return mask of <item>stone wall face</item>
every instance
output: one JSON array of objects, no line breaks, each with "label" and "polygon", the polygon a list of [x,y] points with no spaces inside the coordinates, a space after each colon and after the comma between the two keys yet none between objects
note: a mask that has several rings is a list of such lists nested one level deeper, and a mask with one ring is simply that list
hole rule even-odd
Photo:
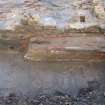
[{"label": "stone wall face", "polygon": [[105,10],[104,3],[105,1],[103,0],[93,0],[94,9],[95,13],[98,18],[103,20],[104,22],[105,20]]},{"label": "stone wall face", "polygon": [[[35,24],[36,21],[39,25],[56,27],[59,29],[79,29],[88,28],[94,26],[99,26],[100,28],[100,23],[103,29],[104,27],[104,20],[105,14],[104,3],[105,1],[103,0],[65,0],[44,0],[39,1],[37,0],[18,0],[15,2],[11,0],[4,1],[0,0],[0,6],[1,4],[0,13],[0,29],[5,29],[14,30],[16,26],[22,25],[21,24],[21,20],[27,20],[31,23]],[[81,15],[84,16],[84,17],[86,21],[81,23],[81,18],[80,20]]]},{"label": "stone wall face", "polygon": [[[8,0],[6,1],[0,0],[0,48],[6,48],[11,50],[12,49],[24,52],[24,57],[31,60],[40,60],[41,58],[46,61],[49,60],[65,60],[78,59],[82,59],[89,60],[91,57],[92,59],[90,60],[97,59],[103,60],[105,55],[104,53],[105,51],[105,23],[104,0],[50,0],[17,0],[16,1],[15,3],[13,0]],[[99,53],[97,52],[101,52],[101,56]],[[79,58],[79,56],[83,56],[81,57]]]}]

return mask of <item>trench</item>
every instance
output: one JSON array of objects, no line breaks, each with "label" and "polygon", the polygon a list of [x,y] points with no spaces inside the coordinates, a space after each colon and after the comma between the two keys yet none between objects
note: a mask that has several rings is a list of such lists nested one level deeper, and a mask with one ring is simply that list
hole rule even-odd
[{"label": "trench", "polygon": [[33,62],[25,61],[21,54],[16,53],[14,54],[10,54],[1,52],[0,55],[0,96],[6,96],[11,93],[15,93],[18,95],[22,95],[20,94],[27,95],[35,95],[46,94],[50,95],[57,94],[61,94],[76,95],[81,88],[88,87],[89,82],[95,81],[99,82],[104,78],[105,74],[105,62]]},{"label": "trench", "polygon": [[[46,35],[55,35],[55,36],[62,33],[62,32],[54,31],[55,28],[51,30],[47,31],[46,32],[46,27],[42,32],[43,26],[41,29],[37,26],[35,27],[34,28],[32,23],[28,24],[24,23],[22,27],[21,25],[18,30],[13,31],[15,32],[10,31],[4,32],[5,31],[0,31],[0,81],[0,96],[7,96],[11,93],[15,93],[18,95],[28,95],[26,96],[35,95],[46,94],[50,95],[57,94],[61,95],[62,94],[74,95],[74,96],[78,94],[79,90],[82,88],[88,87],[91,82],[102,82],[105,78],[105,60],[100,61],[100,62],[83,61],[55,62],[35,62],[27,61],[24,59],[22,54],[18,53],[17,52],[21,46],[20,43],[19,37],[23,35],[25,37],[27,37],[27,35],[31,35],[31,36],[35,35],[39,36]],[[0,0],[0,30],[4,30],[14,28],[13,26],[19,25],[20,24],[21,16],[21,12],[27,14],[31,12],[31,14],[34,18],[34,14],[37,18],[36,12],[38,15],[38,17],[41,13],[42,17],[42,21],[41,19],[42,24],[48,25],[50,21],[52,25],[56,20],[58,22],[57,27],[61,29],[63,29],[67,24],[69,20],[74,21],[73,15],[74,16],[75,15],[77,10],[72,7],[73,2],[70,2],[70,0],[56,0],[56,4],[55,5],[55,0],[54,1],[48,0],[43,0],[40,2],[36,0],[37,2],[26,0],[16,0],[16,3],[12,0]],[[104,33],[97,33],[101,31],[100,30],[100,28],[96,29],[88,30],[87,31],[87,33],[90,38],[86,38],[86,33],[84,33],[86,30],[82,31],[80,30],[81,33],[77,33],[80,31],[72,30],[70,30],[75,32],[78,34],[70,34],[68,29],[65,35],[64,32],[64,36],[81,36],[85,37],[83,41],[81,38],[73,39],[71,38],[67,41],[69,42],[69,46],[68,47],[74,43],[74,45],[79,45],[77,44],[83,45],[82,41],[83,42],[87,42],[87,47],[90,43],[97,43],[93,46],[96,46],[103,47],[100,49],[104,49],[105,47],[104,37],[101,36],[103,36],[105,31],[101,30]],[[94,16],[92,16],[89,12],[89,22],[96,23],[96,20]],[[9,48],[11,50],[16,50],[16,52],[17,53],[12,53],[15,51],[8,53]],[[104,54],[100,57],[98,58],[102,58],[105,59]],[[43,10],[40,14],[40,10],[37,7],[42,9]],[[77,51],[76,54],[73,53],[72,55],[79,55]],[[43,8],[43,7],[46,8],[46,13]],[[83,19],[81,19],[81,21],[86,21]],[[43,5],[40,4],[42,1]],[[58,43],[58,38],[57,40],[57,45]],[[92,36],[95,36],[95,37],[92,38]],[[1,51],[1,50],[5,50],[6,51]],[[48,15],[49,13],[49,17],[47,17]],[[99,38],[97,37],[96,36],[99,36]],[[72,12],[67,12],[70,11]],[[78,42],[80,41],[81,43]]]}]

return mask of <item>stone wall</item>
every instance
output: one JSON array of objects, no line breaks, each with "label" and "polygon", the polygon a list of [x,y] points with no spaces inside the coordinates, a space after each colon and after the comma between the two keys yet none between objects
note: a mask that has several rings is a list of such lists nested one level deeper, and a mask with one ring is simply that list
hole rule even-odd
[{"label": "stone wall", "polygon": [[[35,24],[35,22],[40,23],[38,24],[46,27],[47,26],[52,26],[57,28],[58,29],[80,29],[87,28],[95,26],[99,26],[97,27],[103,26],[102,28],[104,29],[104,20],[105,15],[104,8],[104,0],[66,0],[67,1],[61,0],[52,1],[50,0],[44,0],[40,1],[36,0],[30,0],[32,1],[26,0],[19,0],[16,3],[11,1],[12,2],[11,4],[9,0],[5,2],[0,2],[0,4],[2,8],[0,8],[0,29],[5,29],[14,30],[17,26],[21,25],[21,20],[26,20],[31,21],[31,23]],[[85,20],[85,22],[81,22],[81,16],[84,16]]]}]

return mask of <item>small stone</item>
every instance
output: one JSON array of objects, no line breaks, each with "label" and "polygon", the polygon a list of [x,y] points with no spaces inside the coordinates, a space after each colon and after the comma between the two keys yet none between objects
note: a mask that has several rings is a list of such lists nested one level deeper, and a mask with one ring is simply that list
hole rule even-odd
[{"label": "small stone", "polygon": [[43,105],[41,102],[39,105]]},{"label": "small stone", "polygon": [[103,94],[105,98],[105,91]]},{"label": "small stone", "polygon": [[65,105],[72,105],[72,103],[70,102],[65,102]]}]

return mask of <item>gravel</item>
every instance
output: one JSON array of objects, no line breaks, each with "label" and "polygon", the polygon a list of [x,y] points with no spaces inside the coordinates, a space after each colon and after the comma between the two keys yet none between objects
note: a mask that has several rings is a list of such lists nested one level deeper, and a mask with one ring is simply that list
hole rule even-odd
[{"label": "gravel", "polygon": [[105,105],[105,84],[103,81],[103,84],[95,83],[90,83],[90,86],[88,88],[84,88],[80,89],[80,90],[77,96],[75,97],[68,95],[65,94],[64,96],[64,94],[60,95],[62,94],[58,95],[56,94],[51,96],[47,95],[42,95],[36,96],[32,97],[34,96],[28,96],[30,97],[26,96],[22,95],[23,96],[18,96],[14,93],[9,94],[9,96],[4,97],[0,97],[0,105]]}]

